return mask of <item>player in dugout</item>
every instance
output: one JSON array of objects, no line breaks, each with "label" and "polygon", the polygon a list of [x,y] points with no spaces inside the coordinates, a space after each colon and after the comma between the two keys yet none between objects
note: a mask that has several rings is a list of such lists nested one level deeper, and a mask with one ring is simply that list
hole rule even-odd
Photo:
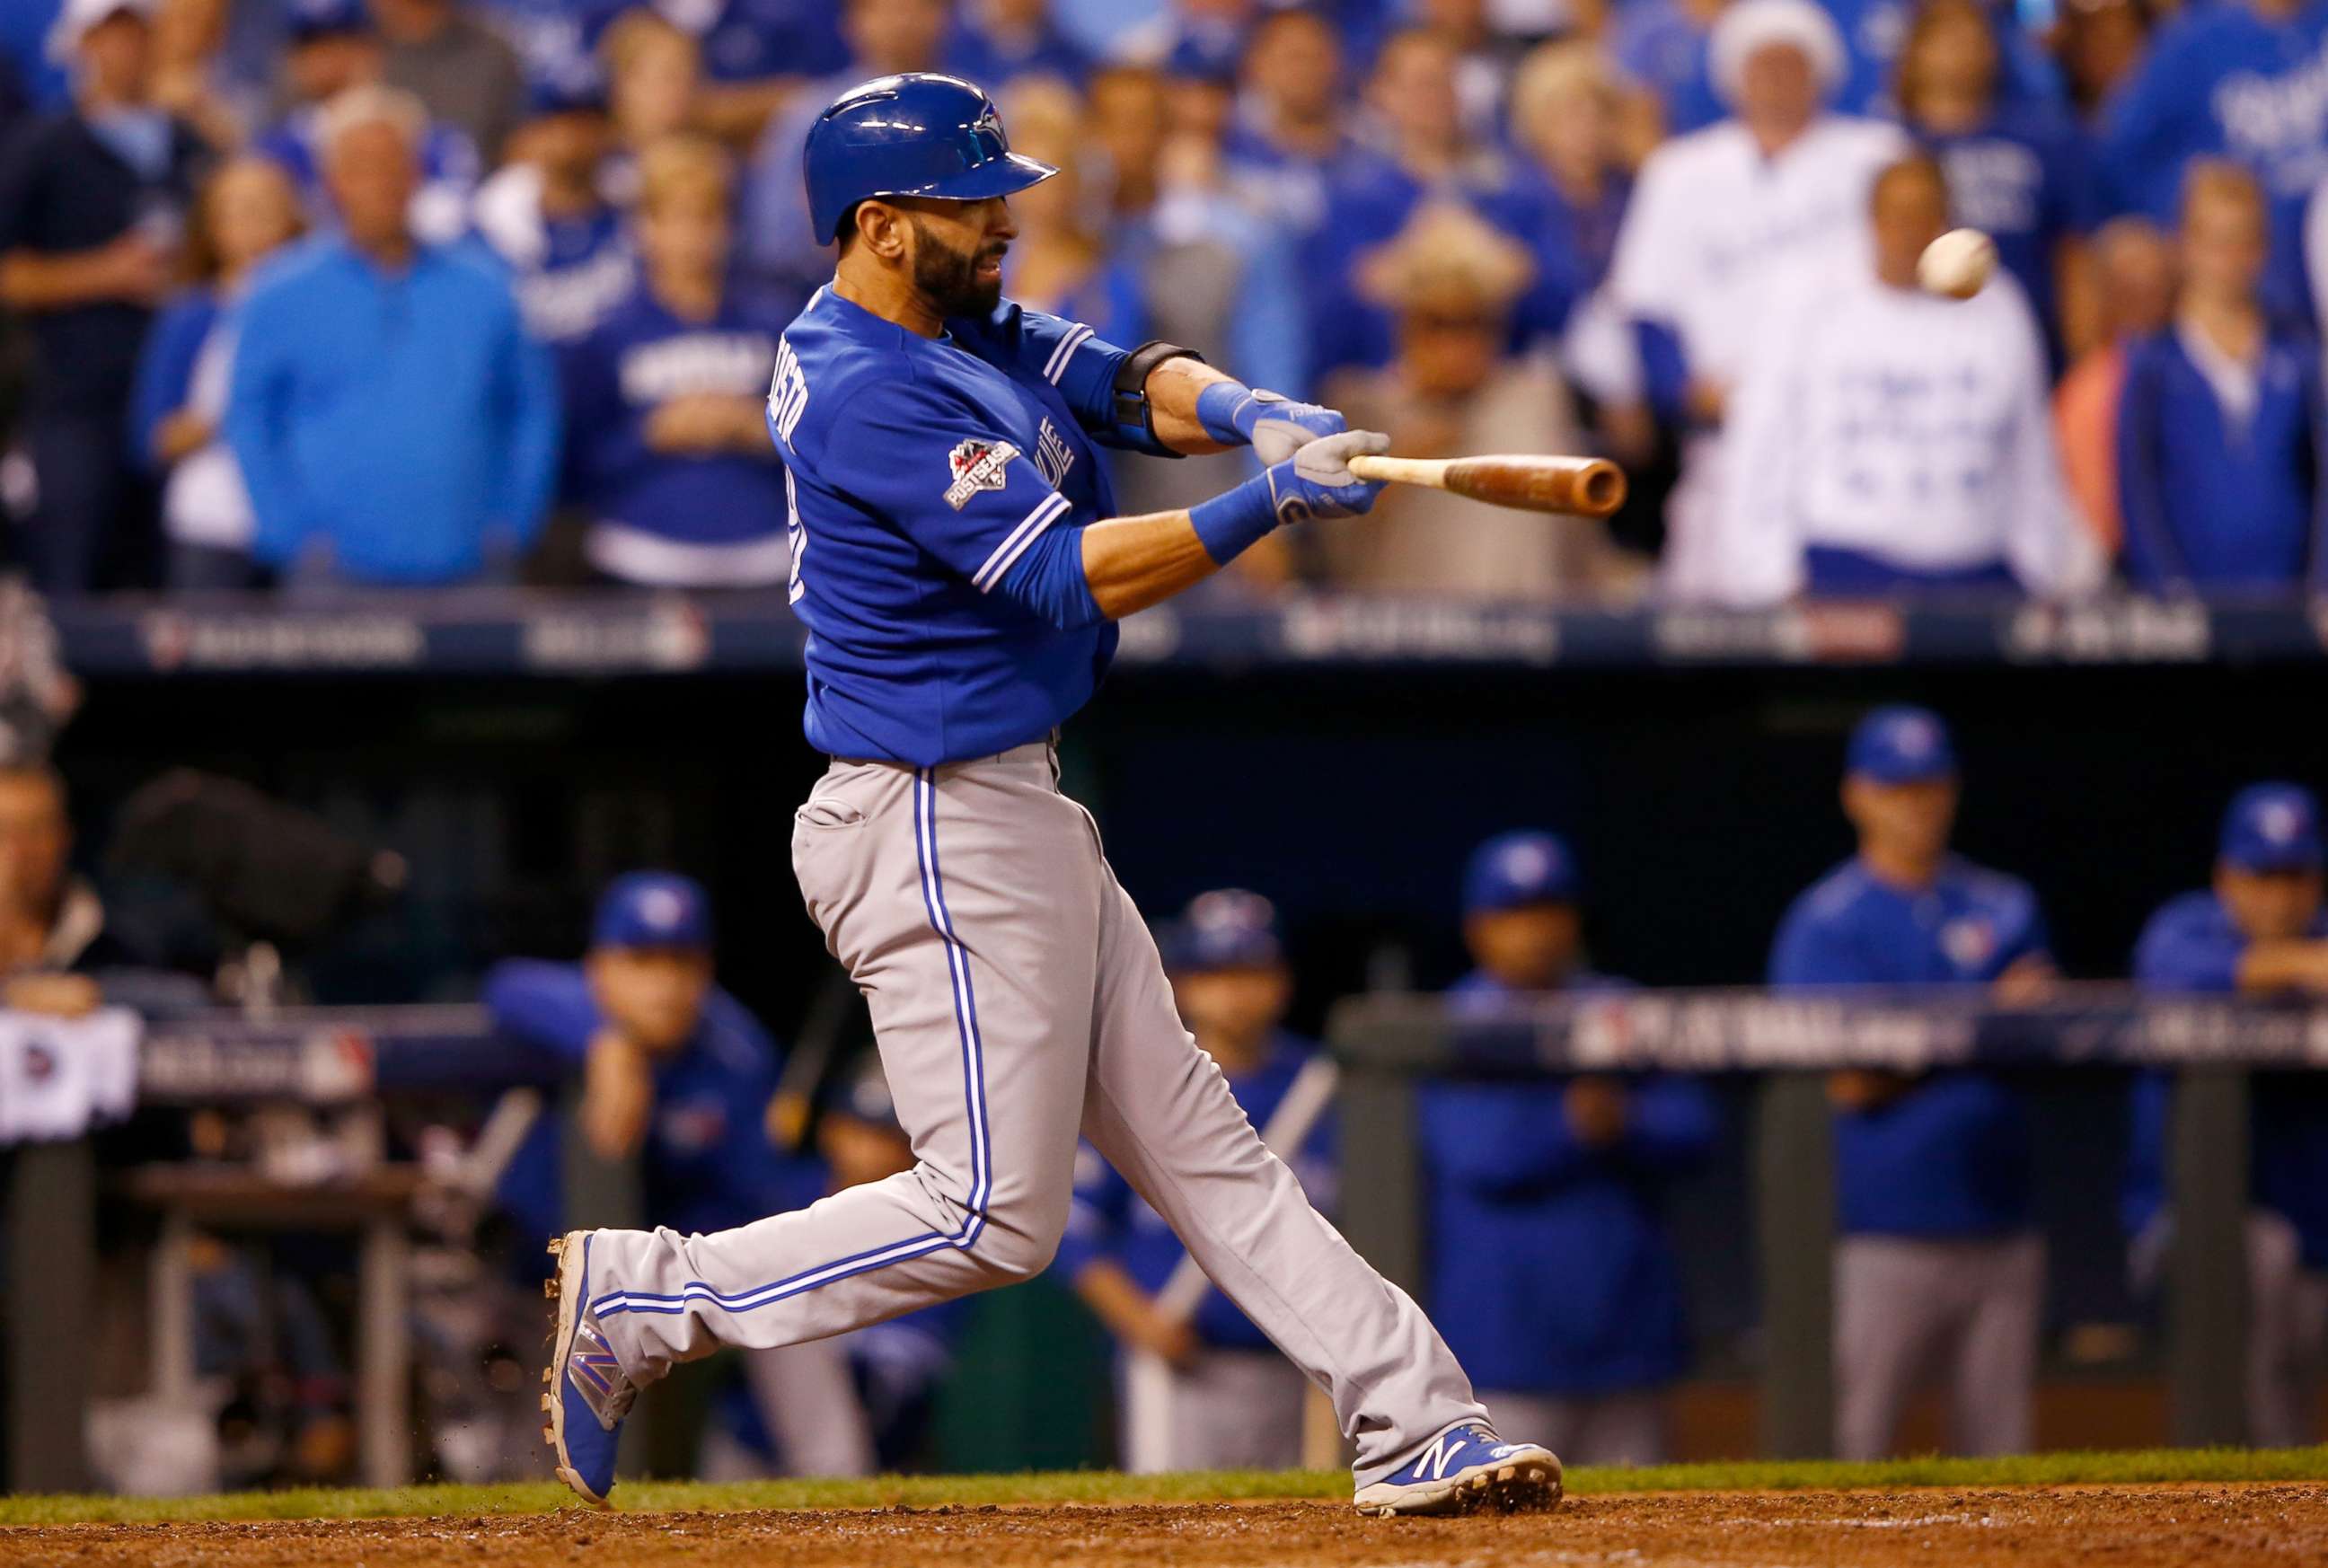
[{"label": "player in dugout", "polygon": [[[1841,1457],[1874,1460],[1893,1450],[1906,1410],[1928,1366],[1948,1367],[1952,1447],[1980,1455],[2027,1451],[2032,1439],[2032,1395],[2046,1259],[2031,1215],[2031,1129],[2020,1094],[1994,1075],[1942,1070],[1916,1076],[1852,1069],[1832,1075],[1839,1235],[1835,1258],[1836,1441]],[[2027,883],[1957,858],[1949,848],[1960,789],[1954,746],[1939,717],[1918,707],[1878,708],[1852,734],[1841,802],[1859,838],[1858,853],[1797,898],[1778,932],[1769,972],[1773,988],[1979,986],[2005,1006],[2038,1000],[2054,978],[2042,913]]]},{"label": "player in dugout", "polygon": [[[1192,1312],[1176,1312],[1158,1299],[1188,1254],[1169,1226],[1087,1143],[1078,1153],[1075,1199],[1056,1266],[1125,1348],[1157,1356],[1171,1369],[1161,1388],[1132,1377],[1124,1384],[1124,1467],[1138,1472],[1292,1467],[1300,1463],[1306,1386],[1300,1373],[1219,1290],[1207,1287]],[[1225,888],[1200,895],[1159,939],[1178,1009],[1200,1047],[1221,1070],[1234,1098],[1264,1135],[1304,1070],[1319,1058],[1318,1047],[1281,1027],[1293,988],[1273,906],[1252,892]],[[1335,1179],[1331,1126],[1321,1116],[1279,1154],[1291,1166],[1313,1203],[1332,1208]]]},{"label": "player in dugout", "polygon": [[[1687,1345],[1678,1266],[1657,1211],[1663,1188],[1706,1157],[1715,1135],[1715,1111],[1702,1084],[1686,1077],[1582,1075],[1536,1084],[1434,1082],[1422,1089],[1419,1131],[1431,1194],[1432,1304],[1451,1344],[1482,1382],[1482,1399],[1498,1420],[1537,1432],[1574,1463],[1642,1465],[1666,1458],[1666,1387],[1685,1369]],[[1583,882],[1569,846],[1551,832],[1519,831],[1493,837],[1475,850],[1463,876],[1464,940],[1476,966],[1450,991],[1449,1006],[1458,1017],[1492,1012],[1515,996],[1555,991],[1573,994],[1625,988],[1586,965],[1581,915]]]},{"label": "player in dugout", "polygon": [[[2211,888],[2179,894],[2152,915],[2135,951],[2134,980],[2145,991],[2287,998],[2328,996],[2328,910],[2323,910],[2323,845],[2318,802],[2311,791],[2292,783],[2252,784],[2234,796],[2222,822]],[[2328,1084],[2314,1071],[2257,1074],[2250,1086],[2251,1207],[2247,1227],[2248,1327],[2246,1386],[2249,1441],[2259,1447],[2295,1446],[2319,1440],[2318,1391],[2328,1355]],[[2171,1083],[2166,1075],[2138,1078],[2133,1091],[2129,1169],[2125,1206],[2137,1284],[2155,1285],[2172,1235],[2166,1198]]]},{"label": "player in dugout", "polygon": [[[688,1231],[717,1231],[812,1201],[823,1189],[816,1162],[786,1156],[769,1138],[765,1115],[776,1090],[783,1053],[756,1019],[713,979],[713,924],[708,894],[690,878],[643,870],[615,878],[598,899],[587,950],[579,962],[507,959],[488,972],[481,996],[497,1031],[552,1054],[583,1076],[577,1131],[601,1159],[637,1156],[647,1211]],[[512,1160],[500,1188],[500,1203],[523,1235],[555,1230],[561,1225],[559,1129],[546,1118]],[[862,1449],[829,1427],[800,1428],[777,1411],[767,1413],[793,1462],[806,1473],[860,1473],[870,1466]]]},{"label": "player in dugout", "polygon": [[[1056,172],[1011,150],[992,99],[958,78],[913,73],[867,81],[838,97],[810,127],[803,167],[814,232],[837,242],[835,274],[784,334],[767,420],[786,467],[793,609],[808,629],[805,733],[833,761],[795,814],[792,858],[808,912],[864,994],[915,1168],[722,1233],[585,1229],[556,1238],[556,1329],[544,1402],[559,1479],[596,1503],[614,1487],[618,1428],[642,1386],[725,1344],[763,1348],[826,1337],[1040,1273],[1054,1259],[1070,1211],[1078,1136],[1086,1137],[1169,1223],[1207,1274],[1331,1399],[1355,1451],[1353,1505],[1375,1516],[1551,1506],[1561,1495],[1557,1457],[1496,1432],[1454,1356],[1413,1300],[1374,1271],[1316,1211],[1184,1028],[1146,922],[1110,868],[1092,815],[1060,789],[1056,732],[1091,699],[1117,647],[1119,620],[1196,586],[1283,524],[1363,513],[1381,489],[1349,465],[1388,444],[1329,410],[1252,389],[1167,342],[1122,350],[1078,324],[1002,299],[1003,260],[1018,231],[1007,198]],[[1262,471],[1187,509],[1121,516],[1098,448],[1184,455],[1252,446]]]}]

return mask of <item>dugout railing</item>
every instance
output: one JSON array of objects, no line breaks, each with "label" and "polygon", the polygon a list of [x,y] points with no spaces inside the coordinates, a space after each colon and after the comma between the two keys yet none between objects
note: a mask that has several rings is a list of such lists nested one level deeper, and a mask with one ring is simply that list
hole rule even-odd
[{"label": "dugout railing", "polygon": [[1835,1225],[1831,1115],[1821,1075],[1841,1067],[1915,1072],[1947,1067],[2164,1069],[2174,1075],[2168,1158],[2175,1237],[2164,1293],[2171,1438],[2180,1445],[2236,1444],[2245,1440],[2246,1263],[2243,1241],[2248,1198],[2248,1075],[2252,1070],[2328,1067],[2328,1008],[2242,1000],[2147,1000],[2124,986],[2076,986],[2042,1006],[2002,1010],[1962,991],[1807,993],[1647,991],[1522,1001],[1492,1017],[1453,1016],[1433,997],[1376,994],[1347,1000],[1332,1015],[1328,1038],[1342,1064],[1338,1112],[1345,1150],[1340,1188],[1345,1233],[1389,1277],[1422,1298],[1427,1268],[1426,1182],[1414,1122],[1417,1084],[1435,1076],[1523,1079],[1562,1072],[1746,1074],[1757,1077],[1750,1165],[1761,1324],[1760,1446],[1768,1458],[1826,1458],[1834,1452],[1831,1258]]}]

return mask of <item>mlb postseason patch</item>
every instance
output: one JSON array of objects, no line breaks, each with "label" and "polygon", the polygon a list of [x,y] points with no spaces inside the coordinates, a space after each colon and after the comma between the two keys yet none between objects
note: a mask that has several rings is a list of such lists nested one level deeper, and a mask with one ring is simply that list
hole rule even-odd
[{"label": "mlb postseason patch", "polygon": [[945,502],[958,512],[979,492],[1002,490],[1006,483],[1004,469],[1009,461],[1018,455],[1017,448],[1008,442],[972,438],[954,446],[948,458],[952,480],[944,493]]}]

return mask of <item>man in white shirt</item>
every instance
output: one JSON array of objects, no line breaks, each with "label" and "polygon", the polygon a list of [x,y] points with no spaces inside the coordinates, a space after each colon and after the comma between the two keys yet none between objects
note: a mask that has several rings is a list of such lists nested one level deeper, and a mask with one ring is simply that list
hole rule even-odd
[{"label": "man in white shirt", "polygon": [[1825,106],[1845,71],[1844,48],[1827,14],[1814,0],[1736,0],[1716,23],[1710,43],[1710,73],[1733,117],[1660,146],[1644,165],[1619,238],[1609,287],[1613,305],[1634,326],[1647,391],[1662,416],[1683,431],[1684,468],[1667,510],[1668,537],[1661,572],[1663,590],[1679,599],[1720,597],[1714,540],[1726,409],[1771,290],[1790,277],[1839,255],[1864,256],[1866,190],[1877,171],[1910,150],[1904,133],[1888,124],[1826,112]]},{"label": "man in white shirt", "polygon": [[1879,175],[1868,204],[1873,251],[1806,275],[1767,302],[1760,336],[1732,399],[1718,535],[1719,596],[1744,606],[1775,602],[1798,593],[1839,596],[2014,589],[2051,595],[2089,587],[2100,576],[2099,550],[2078,522],[2055,451],[2042,337],[2024,295],[2003,274],[1970,300],[1955,301],[1919,288],[1917,258],[1948,221],[1947,182],[1938,165],[1921,155],[1893,164]]}]

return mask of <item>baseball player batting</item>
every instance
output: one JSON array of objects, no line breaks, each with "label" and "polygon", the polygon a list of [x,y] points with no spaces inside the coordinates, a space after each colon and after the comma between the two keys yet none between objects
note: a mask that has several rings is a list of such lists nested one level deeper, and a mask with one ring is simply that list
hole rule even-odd
[{"label": "baseball player batting", "polygon": [[[1365,512],[1379,491],[1347,465],[1387,446],[1328,409],[1250,390],[1168,343],[1117,349],[1082,326],[1002,301],[1000,262],[1016,231],[1006,198],[1056,172],[1009,150],[993,102],[962,80],[920,73],[876,79],[840,96],[812,126],[803,159],[812,221],[840,246],[835,276],[783,335],[767,418],[787,473],[793,605],[809,629],[806,736],[834,761],[797,812],[792,855],[808,911],[866,996],[915,1169],[738,1228],[709,1235],[609,1229],[571,1232],[556,1243],[556,1330],[545,1404],[559,1478],[592,1502],[612,1488],[617,1430],[640,1387],[723,1345],[771,1347],[839,1333],[1044,1271],[1066,1225],[1080,1131],[1170,1224],[1209,1277],[1320,1387],[1356,1448],[1356,1506],[1384,1515],[1552,1505],[1560,1496],[1560,1461],[1541,1445],[1501,1441],[1445,1343],[1410,1298],[1378,1276],[1311,1207],[1181,1025],[1154,940],[1105,860],[1094,819],[1059,790],[1054,735],[1091,696],[1117,644],[1116,621],[1205,579],[1281,523]],[[1097,446],[1171,455],[1251,444],[1266,468],[1189,511],[1117,518]]]}]

